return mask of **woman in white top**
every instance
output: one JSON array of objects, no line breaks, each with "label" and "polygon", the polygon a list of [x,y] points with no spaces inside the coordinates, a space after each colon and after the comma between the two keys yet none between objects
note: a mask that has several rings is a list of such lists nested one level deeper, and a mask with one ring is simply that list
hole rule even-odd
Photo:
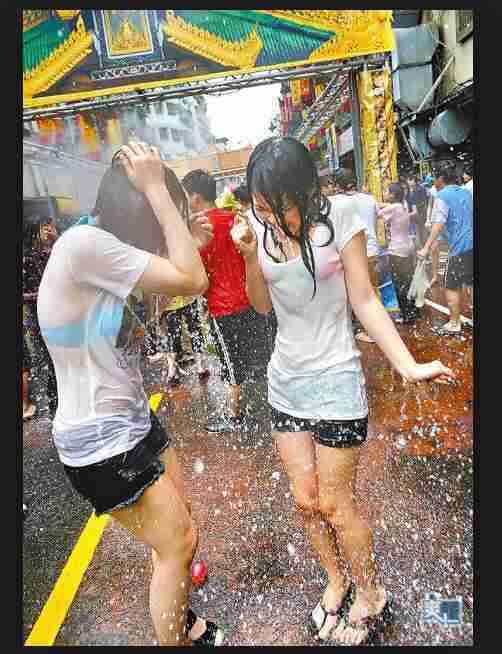
[{"label": "woman in white top", "polygon": [[[247,170],[247,180],[252,199],[252,217],[237,219],[232,235],[246,262],[247,292],[254,309],[265,314],[275,309],[278,325],[275,348],[268,369],[268,396],[272,414],[272,429],[277,448],[290,480],[296,505],[303,515],[308,535],[328,574],[329,584],[321,600],[312,613],[310,625],[317,638],[325,640],[331,637],[344,644],[358,644],[369,641],[390,615],[386,590],[377,584],[372,531],[356,505],[354,494],[356,469],[367,432],[367,406],[364,375],[352,330],[349,301],[362,324],[406,381],[453,377],[453,373],[438,361],[418,365],[405,346],[373,289],[368,273],[365,228],[356,212],[354,200],[348,197],[332,206],[321,193],[316,169],[306,148],[293,138],[271,138],[259,144],[252,153]],[[353,588],[345,572],[341,550],[350,564],[356,588],[355,598],[345,620],[341,617],[348,608]]]},{"label": "woman in white top", "polygon": [[[222,637],[215,624],[197,618],[187,607],[190,584],[190,568],[197,544],[197,534],[184,488],[182,470],[168,436],[148,404],[140,368],[141,351],[145,332],[145,294],[176,295],[202,294],[209,284],[197,249],[211,237],[211,228],[201,219],[188,230],[188,200],[174,173],[164,165],[156,148],[134,141],[123,147],[101,181],[95,211],[99,214],[95,225],[78,225],[66,231],[55,244],[43,276],[38,295],[38,315],[42,334],[54,363],[58,390],[58,406],[53,425],[54,442],[65,470],[75,490],[91,503],[97,515],[108,513],[139,540],[152,548],[154,567],[150,589],[150,610],[159,645],[214,644]],[[159,247],[169,258],[154,255]]]}]

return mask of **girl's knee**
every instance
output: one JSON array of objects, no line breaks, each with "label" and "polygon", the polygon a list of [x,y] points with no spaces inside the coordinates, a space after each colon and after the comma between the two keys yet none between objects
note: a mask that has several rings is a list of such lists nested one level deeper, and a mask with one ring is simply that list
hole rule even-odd
[{"label": "girl's knee", "polygon": [[301,513],[307,515],[311,515],[319,511],[319,500],[317,490],[314,486],[311,488],[302,488],[301,490],[297,490],[293,493],[296,508]]},{"label": "girl's knee", "polygon": [[319,510],[322,516],[334,527],[339,530],[344,528],[353,523],[359,518],[359,514],[353,498],[347,498],[342,501],[337,501],[330,498],[324,498],[320,497],[319,502]]}]

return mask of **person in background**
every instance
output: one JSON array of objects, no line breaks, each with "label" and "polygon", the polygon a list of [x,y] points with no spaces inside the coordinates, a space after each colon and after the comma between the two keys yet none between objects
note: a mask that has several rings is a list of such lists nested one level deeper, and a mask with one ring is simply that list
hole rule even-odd
[{"label": "person in background", "polygon": [[[334,179],[338,192],[331,200],[335,205],[339,201],[344,201],[344,198],[349,197],[353,199],[357,207],[357,211],[365,226],[366,246],[369,276],[376,295],[378,296],[379,277],[378,272],[378,254],[379,250],[376,235],[376,223],[378,208],[376,200],[370,193],[357,190],[357,180],[353,170],[346,168],[340,168],[335,171]],[[374,343],[373,339],[365,332],[354,314],[353,319],[356,340],[368,343]]]},{"label": "person in background", "polygon": [[415,260],[413,246],[409,231],[410,217],[404,197],[402,186],[398,183],[391,183],[389,187],[385,198],[387,202],[385,206],[380,209],[378,215],[384,219],[389,236],[388,250],[393,284],[395,289],[403,323],[407,324],[415,321],[418,316],[418,312],[413,301],[407,299],[407,294],[413,277]]},{"label": "person in background", "polygon": [[[445,233],[440,233],[435,241],[431,245],[430,250],[432,274],[430,284],[431,287],[437,283],[439,279],[439,247],[441,242],[446,243],[447,239]],[[434,185],[433,176],[429,174],[424,181],[424,185],[428,192],[428,201],[425,226],[427,236],[429,235],[432,227],[432,216],[435,199],[437,195],[437,191]]]},{"label": "person in background", "polygon": [[407,179],[407,193],[405,197],[410,215],[410,221],[415,227],[415,235],[417,247],[421,248],[425,243],[427,236],[425,224],[427,216],[428,196],[427,192],[423,185],[418,182],[415,174],[410,174]]},{"label": "person in background", "polygon": [[42,277],[51,253],[52,247],[58,237],[58,233],[54,221],[47,217],[33,217],[25,224],[23,232],[23,293],[24,313],[26,317],[25,328],[28,332],[33,351],[32,363],[39,369],[47,368],[47,388],[48,408],[50,419],[54,417],[57,406],[57,383],[53,364],[41,333],[37,311],[38,292]]},{"label": "person in background", "polygon": [[238,203],[240,213],[246,213],[251,207],[251,199],[245,183],[243,183],[235,189],[233,193]]},{"label": "person in background", "polygon": [[168,381],[179,382],[180,359],[183,354],[182,333],[182,327],[184,321],[191,342],[192,350],[195,359],[196,369],[200,381],[205,381],[209,375],[209,370],[202,365],[203,339],[198,311],[197,296],[187,297],[178,296],[172,299],[165,305],[161,314],[161,326],[163,325],[167,334],[168,350]]},{"label": "person in background", "polygon": [[227,384],[226,389],[227,399],[226,406],[220,414],[211,415],[206,425],[207,432],[230,432],[243,426],[240,390],[252,367],[254,355],[253,346],[253,335],[256,331],[257,320],[246,293],[245,282],[245,264],[230,235],[236,215],[235,211],[215,207],[216,195],[216,180],[206,171],[198,169],[190,172],[183,178],[182,183],[188,195],[191,210],[195,216],[202,214],[206,215],[213,227],[214,235],[211,241],[200,251],[209,279],[209,287],[206,293],[209,313],[211,318],[210,325],[213,338],[221,366],[223,378]]},{"label": "person in background", "polygon": [[473,170],[471,164],[467,164],[464,168],[462,178],[463,176],[464,187],[471,192],[471,195],[473,195]]},{"label": "person in background", "polygon": [[460,318],[460,308],[463,286],[468,286],[470,299],[472,305],[473,267],[473,196],[471,192],[457,184],[457,176],[454,166],[446,162],[436,169],[434,179],[437,194],[432,215],[432,227],[430,236],[424,246],[417,254],[420,258],[425,258],[440,233],[446,228],[448,236],[449,250],[447,266],[444,282],[446,299],[450,312],[450,320],[438,331],[442,335],[457,335],[461,333],[462,326]]},{"label": "person in background", "polygon": [[31,369],[31,357],[24,330],[23,331],[23,355],[22,378],[22,391],[23,413],[23,420],[31,419],[34,416],[36,409],[35,405],[31,402],[30,395],[29,381]]},{"label": "person in background", "polygon": [[334,187],[331,179],[328,175],[324,175],[319,178],[321,188],[321,192],[326,196],[332,196],[334,193]]}]

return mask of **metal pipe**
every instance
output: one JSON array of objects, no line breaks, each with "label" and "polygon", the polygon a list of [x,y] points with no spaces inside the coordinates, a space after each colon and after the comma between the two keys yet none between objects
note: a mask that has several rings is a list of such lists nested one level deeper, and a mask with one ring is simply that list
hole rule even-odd
[{"label": "metal pipe", "polygon": [[27,109],[23,111],[23,121],[30,121],[37,117],[52,117],[60,115],[72,115],[83,111],[104,109],[121,105],[132,105],[151,101],[155,102],[173,98],[204,94],[220,90],[229,90],[279,82],[288,79],[307,78],[322,74],[328,74],[336,72],[348,72],[362,65],[363,60],[370,66],[381,66],[383,56],[378,54],[354,59],[349,62],[345,60],[307,66],[294,69],[277,69],[273,71],[235,75],[231,75],[214,80],[205,80],[193,82],[188,81],[164,90],[155,89],[148,91],[140,89],[131,91],[121,97],[109,96],[109,100],[104,97],[92,100],[76,101],[63,106],[59,105],[37,109]]},{"label": "metal pipe", "polygon": [[420,113],[421,110],[431,95],[435,90],[439,84],[445,73],[454,59],[456,55],[452,55],[445,67],[436,80],[431,88],[425,96],[422,102],[419,107],[414,113],[415,115]]}]

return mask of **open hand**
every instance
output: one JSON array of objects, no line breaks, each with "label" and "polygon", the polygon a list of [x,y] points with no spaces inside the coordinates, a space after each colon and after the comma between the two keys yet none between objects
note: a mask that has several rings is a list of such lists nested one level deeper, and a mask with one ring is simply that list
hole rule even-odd
[{"label": "open hand", "polygon": [[238,250],[245,260],[250,260],[257,255],[257,238],[255,232],[249,224],[246,217],[242,213],[237,213],[231,232],[231,236]]},{"label": "open hand", "polygon": [[119,160],[123,166],[129,180],[136,189],[142,193],[146,193],[148,188],[160,186],[165,186],[165,177],[164,164],[156,147],[148,145],[142,142],[132,140],[126,145],[122,146],[119,156]]},{"label": "open hand", "polygon": [[406,381],[411,382],[417,382],[429,380],[439,383],[450,383],[456,379],[455,375],[451,369],[447,367],[438,360],[427,363],[421,364],[416,363],[410,375],[407,374]]},{"label": "open hand", "polygon": [[202,249],[212,240],[214,233],[213,227],[207,216],[205,211],[201,211],[195,213],[190,216],[190,230],[193,237],[197,244],[198,249]]}]

